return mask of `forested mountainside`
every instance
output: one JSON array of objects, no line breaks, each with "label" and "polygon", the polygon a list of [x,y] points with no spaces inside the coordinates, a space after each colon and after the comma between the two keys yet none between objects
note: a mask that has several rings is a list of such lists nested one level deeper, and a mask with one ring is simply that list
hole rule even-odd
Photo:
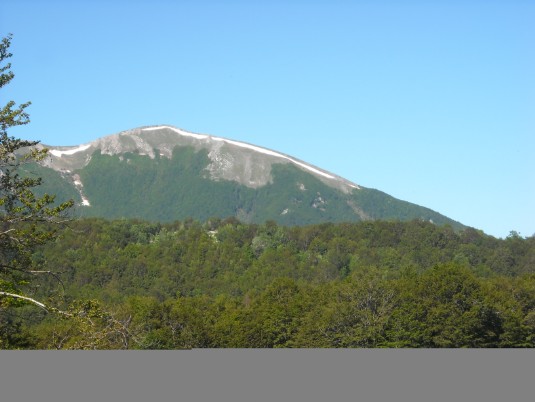
[{"label": "forested mountainside", "polygon": [[329,222],[354,222],[372,220],[406,220],[419,219],[431,221],[439,225],[448,224],[457,229],[464,228],[462,224],[427,208],[397,199],[378,190],[361,186],[334,174],[285,154],[253,145],[218,137],[192,133],[169,126],[155,126],[135,129],[101,138],[90,143],[74,147],[50,147],[49,157],[39,166],[33,165],[27,169],[27,173],[44,179],[38,194],[56,194],[58,200],[71,198],[76,201],[78,217],[100,217],[108,219],[130,218],[166,222],[191,218],[202,221],[215,217],[225,218],[233,215],[243,222],[259,224],[269,220],[286,225],[305,225]]},{"label": "forested mountainside", "polygon": [[2,311],[1,344],[2,348],[104,348],[161,349],[214,347],[535,347],[535,237],[523,238],[514,232],[504,240],[494,238],[474,229],[459,231],[422,221],[341,223],[290,227],[281,226],[272,221],[259,225],[242,223],[231,217],[225,220],[211,219],[204,223],[188,220],[165,224],[131,220],[84,219],[73,221],[57,241],[39,249],[34,255],[35,267],[60,273],[58,277],[46,276],[32,289],[35,296],[43,295],[83,312],[88,319],[70,319],[25,305]]}]

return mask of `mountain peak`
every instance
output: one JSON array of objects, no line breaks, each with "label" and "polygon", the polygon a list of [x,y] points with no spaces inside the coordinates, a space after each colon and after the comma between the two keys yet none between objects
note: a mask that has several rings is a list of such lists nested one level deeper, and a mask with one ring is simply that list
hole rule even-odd
[{"label": "mountain peak", "polygon": [[207,169],[213,179],[218,180],[232,180],[249,187],[256,188],[266,185],[272,181],[271,166],[276,163],[291,163],[301,169],[313,174],[328,184],[348,193],[354,189],[359,189],[358,185],[336,175],[283,153],[247,143],[211,135],[194,133],[169,125],[158,125],[136,128],[100,138],[88,144],[69,147],[63,147],[49,146],[51,160],[48,166],[56,170],[67,170],[80,169],[89,163],[90,155],[97,150],[106,155],[117,155],[130,152],[148,156],[153,159],[157,156],[171,158],[175,147],[192,146],[197,150],[206,149],[211,162]]},{"label": "mountain peak", "polygon": [[270,219],[286,225],[301,225],[314,223],[387,219],[402,220],[419,219],[460,228],[462,225],[427,208],[396,199],[380,191],[363,187],[332,173],[281,152],[248,143],[210,135],[194,133],[168,125],[156,125],[136,128],[100,138],[89,143],[73,146],[49,146],[50,156],[44,164],[42,175],[47,177],[49,187],[43,188],[49,193],[76,199],[82,215],[109,218],[139,218],[147,220],[170,221],[189,218],[204,220],[214,217],[224,218],[234,216],[243,221],[260,223]]}]

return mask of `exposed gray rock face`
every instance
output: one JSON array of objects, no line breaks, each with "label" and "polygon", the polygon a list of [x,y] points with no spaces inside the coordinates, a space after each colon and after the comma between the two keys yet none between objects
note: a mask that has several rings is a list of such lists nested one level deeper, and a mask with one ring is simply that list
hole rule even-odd
[{"label": "exposed gray rock face", "polygon": [[92,216],[113,219],[124,217],[160,221],[170,221],[191,218],[203,221],[215,217],[224,218],[233,216],[244,222],[262,223],[269,219],[285,225],[301,225],[329,222],[346,222],[381,219],[394,220],[421,219],[462,229],[463,225],[427,208],[396,199],[378,190],[362,187],[329,172],[285,154],[261,147],[220,137],[194,133],[170,126],[151,126],[133,129],[101,138],[89,143],[76,146],[50,146],[50,157],[43,163],[54,172],[41,168],[51,180],[47,192],[75,199],[81,216]]},{"label": "exposed gray rock face", "polygon": [[59,171],[69,172],[77,169],[81,169],[89,163],[92,154],[97,150],[106,155],[118,155],[130,152],[155,158],[157,153],[161,157],[171,158],[173,149],[178,146],[193,146],[196,150],[205,149],[211,162],[206,169],[207,176],[213,180],[227,180],[234,181],[251,188],[258,188],[272,182],[271,168],[274,163],[282,164],[291,163],[303,170],[313,174],[325,183],[346,193],[350,193],[360,187],[345,179],[287,155],[261,147],[220,137],[193,133],[170,126],[152,126],[133,129],[101,138],[90,143],[71,147],[57,146],[49,146],[51,158],[46,162],[47,166]]}]

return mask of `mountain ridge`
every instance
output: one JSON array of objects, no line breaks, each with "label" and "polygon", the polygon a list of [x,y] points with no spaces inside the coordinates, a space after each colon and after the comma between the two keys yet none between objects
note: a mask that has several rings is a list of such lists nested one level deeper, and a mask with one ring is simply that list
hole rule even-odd
[{"label": "mountain ridge", "polygon": [[109,218],[134,218],[169,221],[191,217],[197,219],[234,216],[246,222],[262,222],[269,219],[288,226],[329,222],[375,220],[381,219],[394,220],[422,219],[439,224],[448,224],[459,230],[464,225],[427,208],[396,199],[378,190],[366,188],[328,171],[281,152],[251,144],[221,137],[195,133],[167,125],[140,127],[99,138],[88,143],[72,146],[42,146],[48,148],[50,157],[43,164],[42,168],[55,186],[44,187],[50,193],[74,194],[81,215]]},{"label": "mountain ridge", "polygon": [[[53,146],[45,145],[53,159],[48,166],[56,170],[65,169],[69,166],[80,169],[88,162],[87,158],[84,164],[80,164],[80,159],[74,155],[97,149],[100,149],[102,154],[113,155],[136,150],[140,155],[146,155],[154,159],[156,149],[160,152],[160,156],[170,158],[175,146],[193,143],[196,147],[210,147],[212,164],[221,165],[212,167],[223,167],[228,160],[217,158],[221,155],[218,151],[226,145],[236,146],[247,151],[251,151],[274,158],[280,163],[289,162],[322,178],[337,181],[347,192],[348,188],[359,188],[358,185],[338,175],[332,173],[294,157],[287,154],[249,143],[211,135],[194,133],[168,125],[159,125],[155,126],[145,126],[102,137],[85,144],[70,146]],[[253,181],[245,182],[236,180],[249,187],[261,186],[267,184],[262,180],[258,183]],[[144,134],[159,131],[159,141],[154,141],[155,137]],[[170,138],[169,132],[178,134],[182,140],[177,142],[177,138]],[[194,141],[187,141],[190,137]],[[124,141],[125,138],[132,142]]]}]

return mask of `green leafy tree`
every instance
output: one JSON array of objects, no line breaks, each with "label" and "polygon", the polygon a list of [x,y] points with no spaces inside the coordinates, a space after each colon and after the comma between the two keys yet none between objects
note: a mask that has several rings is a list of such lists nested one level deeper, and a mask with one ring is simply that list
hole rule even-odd
[{"label": "green leafy tree", "polygon": [[446,347],[450,348],[467,347],[495,347],[503,330],[501,319],[495,308],[487,301],[479,279],[465,267],[451,263],[436,266],[413,279],[409,277],[403,278],[397,283],[398,287],[396,307],[392,313],[388,333],[390,347]]},{"label": "green leafy tree", "polygon": [[251,304],[250,308],[245,309],[242,327],[243,345],[247,347],[264,348],[292,347],[294,338],[301,324],[301,319],[305,311],[309,309],[312,302],[306,295],[306,291],[304,287],[298,285],[293,279],[281,277],[274,279],[256,301]]},{"label": "green leafy tree", "polygon": [[[61,222],[65,221],[65,213],[73,204],[73,200],[56,205],[54,196],[46,194],[39,197],[33,192],[42,182],[42,178],[30,176],[24,169],[29,164],[43,160],[47,155],[47,149],[36,145],[40,142],[21,140],[8,135],[8,128],[29,124],[29,116],[26,111],[31,102],[18,105],[13,101],[9,101],[0,111],[0,326],[2,326],[2,312],[9,307],[27,303],[32,303],[49,312],[49,307],[36,299],[31,292],[35,276],[45,274],[54,274],[49,271],[40,270],[32,264],[32,253],[36,247],[53,239]],[[5,62],[13,55],[8,52],[12,36],[10,35],[2,39],[0,46],[0,90],[14,78],[10,63]]]},{"label": "green leafy tree", "polygon": [[394,307],[395,293],[389,282],[380,278],[379,270],[370,269],[369,271],[353,275],[342,282],[332,282],[323,287],[324,295],[319,297],[315,306],[306,315],[300,328],[297,337],[296,345],[300,347],[345,347],[376,347],[384,344],[385,330]]}]

